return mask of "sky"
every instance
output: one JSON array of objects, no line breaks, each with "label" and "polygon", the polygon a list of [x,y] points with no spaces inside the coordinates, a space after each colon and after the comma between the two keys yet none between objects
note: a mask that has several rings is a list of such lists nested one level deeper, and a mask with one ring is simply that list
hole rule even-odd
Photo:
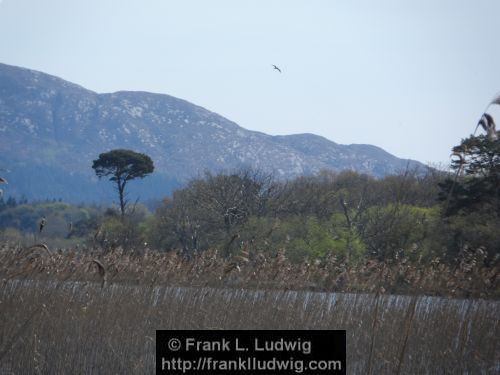
[{"label": "sky", "polygon": [[[179,97],[217,113],[248,129],[275,135],[313,133],[342,144],[374,144],[401,158],[409,158],[432,164],[448,164],[451,148],[474,132],[477,122],[489,103],[500,91],[500,1],[496,0],[365,0],[209,0],[0,0],[0,62],[42,71],[65,79],[99,93],[129,90],[157,92]],[[500,121],[500,106],[490,106],[489,112]],[[273,70],[272,64],[279,66],[283,73]]]}]

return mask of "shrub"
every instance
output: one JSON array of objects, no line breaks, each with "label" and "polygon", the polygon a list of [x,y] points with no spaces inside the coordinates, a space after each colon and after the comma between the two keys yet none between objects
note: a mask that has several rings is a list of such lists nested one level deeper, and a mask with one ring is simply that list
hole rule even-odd
[{"label": "shrub", "polygon": [[386,258],[392,258],[397,254],[411,249],[415,250],[419,249],[420,256],[424,252],[430,235],[434,227],[438,217],[438,208],[427,208],[405,205],[388,204],[384,206],[374,206],[369,209],[364,220],[364,228],[363,237],[371,254],[376,256],[381,259]]}]

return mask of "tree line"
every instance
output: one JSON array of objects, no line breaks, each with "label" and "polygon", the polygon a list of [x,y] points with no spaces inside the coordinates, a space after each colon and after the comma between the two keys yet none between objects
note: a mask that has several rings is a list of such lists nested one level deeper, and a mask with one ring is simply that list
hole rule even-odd
[{"label": "tree line", "polygon": [[[99,177],[107,177],[116,185],[120,204],[115,208],[81,205],[77,207],[60,202],[0,204],[0,226],[24,232],[36,227],[36,220],[42,216],[47,217],[47,232],[66,239],[68,244],[79,241],[106,249],[121,247],[129,251],[140,251],[146,247],[166,251],[178,251],[188,258],[209,249],[218,249],[223,256],[232,256],[242,251],[257,251],[274,255],[284,251],[289,259],[299,261],[319,259],[333,256],[353,262],[368,258],[383,260],[403,257],[416,261],[430,261],[437,258],[453,261],[465,251],[486,251],[488,263],[498,260],[500,251],[500,142],[485,136],[470,136],[455,147],[451,173],[429,168],[425,173],[418,170],[406,170],[397,175],[377,178],[351,171],[338,172],[325,171],[313,176],[303,176],[286,182],[260,170],[242,169],[225,173],[206,173],[203,177],[195,179],[163,200],[154,213],[137,203],[132,205],[126,200],[125,184],[135,178],[143,178],[154,170],[151,158],[126,150],[116,150],[103,154],[94,162],[93,167]],[[59,223],[58,230],[54,229],[54,221]]]}]

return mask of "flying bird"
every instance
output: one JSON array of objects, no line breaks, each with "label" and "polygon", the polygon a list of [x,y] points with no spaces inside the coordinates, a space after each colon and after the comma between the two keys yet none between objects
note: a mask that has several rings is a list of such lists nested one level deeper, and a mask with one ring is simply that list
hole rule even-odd
[{"label": "flying bird", "polygon": [[3,185],[3,183],[7,184],[7,180],[4,178],[0,177],[0,183],[2,183]]},{"label": "flying bird", "polygon": [[494,141],[498,139],[498,137],[496,129],[496,125],[492,117],[492,116],[487,113],[484,113],[481,118],[476,127],[476,128],[475,132],[480,125],[487,133],[487,137],[490,141]]},{"label": "flying bird", "polygon": [[282,72],[280,68],[273,64],[272,63],[273,68],[281,73]]}]

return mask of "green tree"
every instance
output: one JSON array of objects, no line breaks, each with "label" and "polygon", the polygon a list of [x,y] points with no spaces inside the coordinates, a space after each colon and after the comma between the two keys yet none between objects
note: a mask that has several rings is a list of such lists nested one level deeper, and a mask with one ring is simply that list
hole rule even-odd
[{"label": "green tree", "polygon": [[454,159],[451,166],[456,172],[454,178],[449,178],[441,185],[440,200],[443,201],[443,215],[450,231],[449,235],[453,248],[452,255],[467,247],[477,249],[484,246],[492,258],[500,252],[500,140],[494,139],[482,135],[477,137],[472,136],[462,141],[460,145],[453,148]]},{"label": "green tree", "polygon": [[460,145],[453,148],[453,153],[456,157],[452,162],[452,168],[456,173],[455,178],[448,178],[441,186],[440,200],[445,201],[445,216],[481,211],[493,214],[500,215],[500,140],[491,140],[484,136],[472,136],[462,141]]},{"label": "green tree", "polygon": [[419,255],[423,255],[424,250],[428,250],[426,246],[430,236],[437,224],[438,208],[433,208],[423,207],[394,203],[378,206],[373,206],[368,209],[363,221],[363,238],[371,255],[377,257],[381,260],[388,258],[392,258],[401,251],[406,252],[411,249],[418,250]]},{"label": "green tree", "polygon": [[127,203],[125,199],[125,187],[128,181],[138,178],[143,178],[154,171],[154,167],[153,162],[149,156],[141,153],[137,153],[130,150],[119,149],[100,154],[98,159],[94,160],[92,167],[99,178],[110,176],[109,180],[115,182],[119,197],[120,208],[122,217],[124,216]]}]

